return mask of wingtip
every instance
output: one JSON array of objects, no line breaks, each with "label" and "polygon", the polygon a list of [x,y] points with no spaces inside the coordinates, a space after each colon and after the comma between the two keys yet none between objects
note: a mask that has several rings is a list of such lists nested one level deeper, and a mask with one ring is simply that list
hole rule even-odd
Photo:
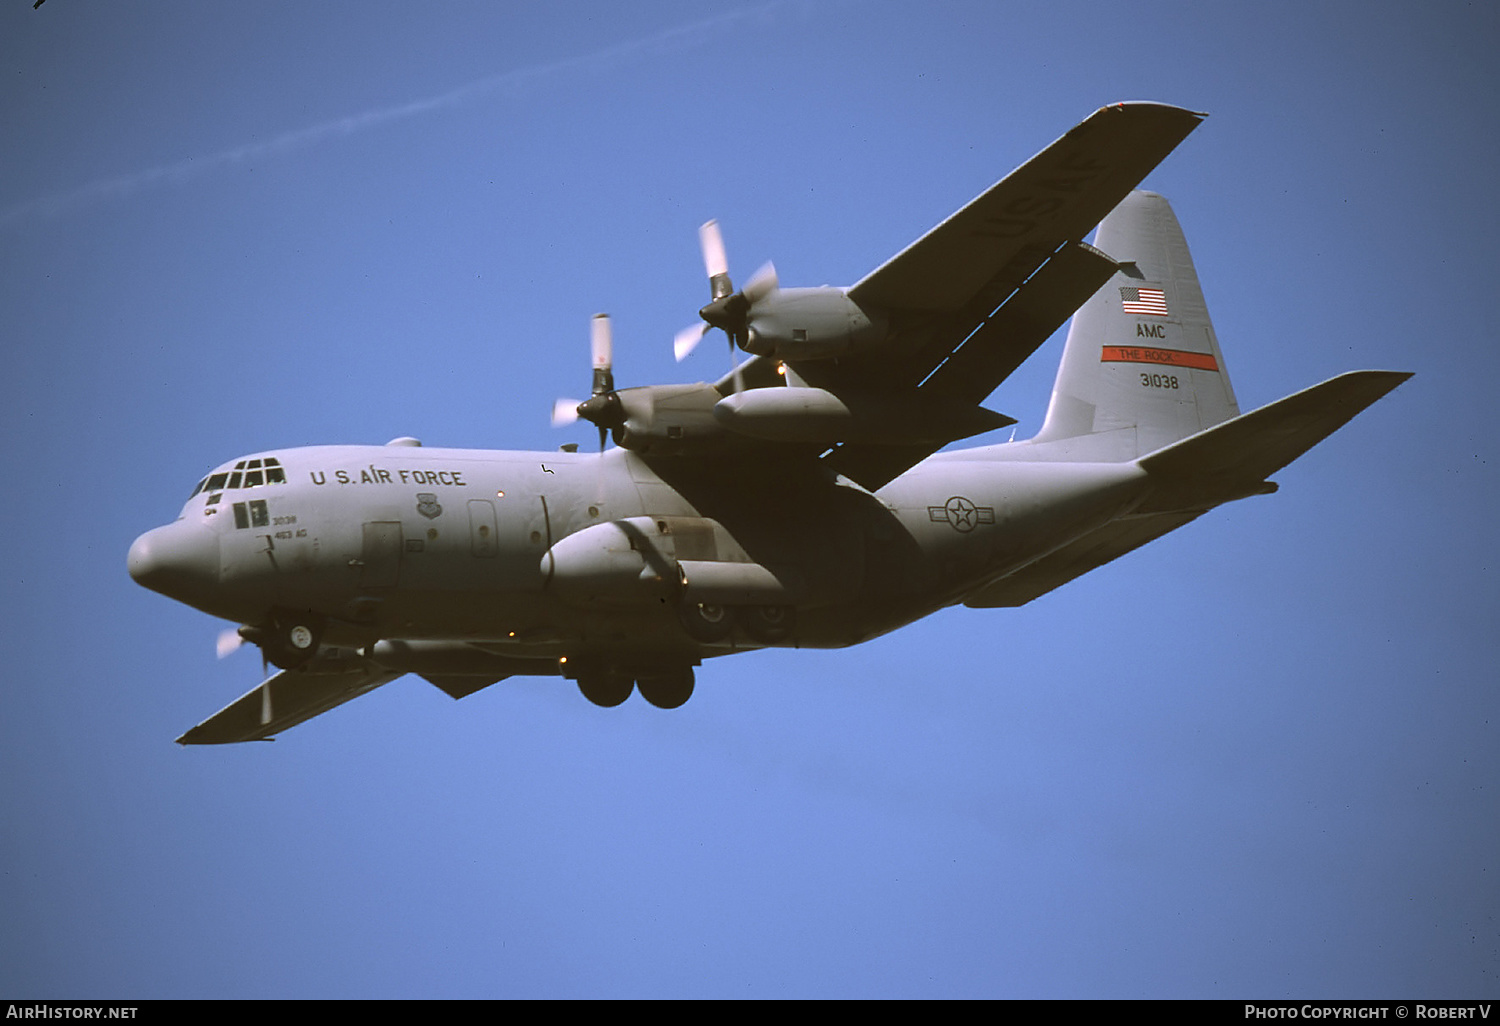
[{"label": "wingtip", "polygon": [[1099,110],[1101,111],[1118,110],[1122,111],[1136,109],[1152,109],[1164,112],[1168,111],[1189,116],[1200,121],[1210,116],[1208,112],[1196,111],[1189,108],[1157,101],[1143,100],[1114,101]]}]

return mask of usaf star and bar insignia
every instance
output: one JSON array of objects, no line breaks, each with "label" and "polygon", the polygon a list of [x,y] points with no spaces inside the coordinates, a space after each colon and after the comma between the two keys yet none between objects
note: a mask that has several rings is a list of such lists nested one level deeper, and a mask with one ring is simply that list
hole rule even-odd
[{"label": "usaf star and bar insignia", "polygon": [[928,510],[930,521],[947,523],[959,533],[968,533],[981,524],[995,524],[994,508],[977,506],[965,496],[952,496],[943,506],[929,506]]}]

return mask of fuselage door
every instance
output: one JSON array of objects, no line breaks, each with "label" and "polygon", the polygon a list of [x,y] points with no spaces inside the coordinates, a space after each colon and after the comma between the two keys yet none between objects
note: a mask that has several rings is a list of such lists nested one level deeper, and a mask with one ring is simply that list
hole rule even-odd
[{"label": "fuselage door", "polygon": [[402,553],[402,524],[398,521],[364,522],[361,562],[360,586],[368,588],[388,588],[397,585]]}]

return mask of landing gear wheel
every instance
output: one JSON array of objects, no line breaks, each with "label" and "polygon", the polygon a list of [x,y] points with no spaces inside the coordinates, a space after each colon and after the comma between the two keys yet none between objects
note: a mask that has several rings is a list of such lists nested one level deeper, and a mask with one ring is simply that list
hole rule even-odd
[{"label": "landing gear wheel", "polygon": [[694,672],[691,667],[639,675],[636,687],[649,704],[662,709],[675,709],[684,704],[692,695],[694,688]]},{"label": "landing gear wheel", "polygon": [[728,637],[734,625],[734,618],[729,607],[717,604],[685,602],[679,606],[679,616],[684,628],[691,638],[701,642],[716,642]]},{"label": "landing gear wheel", "polygon": [[772,644],[786,640],[792,633],[795,626],[795,609],[790,606],[769,605],[744,607],[739,610],[739,621],[746,634],[753,640],[761,643]]},{"label": "landing gear wheel", "polygon": [[282,669],[292,669],[305,663],[317,654],[323,626],[321,619],[311,614],[288,614],[276,615],[261,642],[263,651],[270,662]]},{"label": "landing gear wheel", "polygon": [[577,679],[579,690],[591,703],[603,707],[615,707],[626,701],[630,696],[634,688],[634,683],[630,677],[613,672],[602,671],[598,672],[581,673]]}]

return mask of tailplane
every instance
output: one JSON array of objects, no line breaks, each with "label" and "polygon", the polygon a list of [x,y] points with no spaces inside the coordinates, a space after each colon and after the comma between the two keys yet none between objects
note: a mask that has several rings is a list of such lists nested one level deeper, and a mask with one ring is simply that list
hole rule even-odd
[{"label": "tailplane", "polygon": [[1129,461],[1236,416],[1239,410],[1184,236],[1167,200],[1154,192],[1135,191],[1100,222],[1094,245],[1121,263],[1121,270],[1075,313],[1043,428],[1031,443],[1047,446],[1051,459]]}]

